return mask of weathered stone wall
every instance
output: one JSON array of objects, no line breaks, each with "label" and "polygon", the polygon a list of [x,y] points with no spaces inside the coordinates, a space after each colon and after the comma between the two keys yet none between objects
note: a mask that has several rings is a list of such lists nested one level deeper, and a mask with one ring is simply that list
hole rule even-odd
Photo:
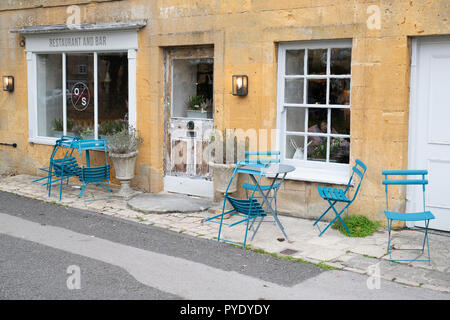
[{"label": "weathered stone wall", "polygon": [[[384,190],[381,184],[381,169],[407,168],[410,49],[410,37],[450,34],[449,18],[450,4],[448,0],[264,0],[162,0],[156,1],[134,0],[53,0],[34,1],[1,1],[0,6],[0,59],[1,73],[15,75],[16,85],[15,93],[0,92],[0,142],[17,142],[18,149],[0,146],[0,171],[14,170],[20,172],[36,174],[38,168],[46,163],[50,147],[28,143],[27,75],[25,53],[19,46],[20,35],[12,34],[8,30],[30,25],[64,24],[67,16],[66,9],[69,4],[80,4],[83,23],[125,21],[147,19],[148,25],[139,32],[139,47],[137,59],[137,103],[138,127],[145,141],[141,148],[137,164],[135,184],[147,191],[157,192],[162,190],[163,164],[163,89],[164,47],[209,44],[214,45],[215,62],[214,66],[215,124],[216,128],[271,129],[276,127],[277,43],[287,41],[342,39],[353,39],[351,110],[351,162],[360,157],[369,167],[359,198],[351,207],[350,212],[364,214],[373,219],[382,219],[385,203]],[[279,193],[279,210],[295,215],[312,218],[319,215],[325,204],[318,197],[315,183],[288,181]],[[232,74],[248,74],[250,94],[242,99],[231,95],[231,78]],[[368,28],[368,22],[372,24],[373,12],[367,9],[374,5],[380,9],[380,28]],[[400,207],[405,205],[404,191],[394,195],[393,203]]]}]

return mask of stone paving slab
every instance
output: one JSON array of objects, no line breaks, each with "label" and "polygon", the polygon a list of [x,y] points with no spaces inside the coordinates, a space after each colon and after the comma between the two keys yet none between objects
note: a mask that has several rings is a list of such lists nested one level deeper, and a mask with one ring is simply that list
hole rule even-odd
[{"label": "stone paving slab", "polygon": [[203,199],[194,197],[190,197],[167,193],[150,194],[146,193],[134,197],[127,202],[129,207],[134,210],[148,214],[153,213],[159,214],[172,213],[189,213],[203,211],[207,210],[213,206],[213,202]]},{"label": "stone paving slab", "polygon": [[[282,256],[286,249],[296,251],[289,256],[314,263],[323,263],[336,268],[368,275],[375,268],[379,268],[381,278],[413,286],[425,287],[436,290],[450,292],[450,236],[432,233],[429,235],[430,239],[432,266],[425,262],[415,262],[389,263],[386,252],[388,236],[386,232],[382,230],[367,238],[350,238],[331,228],[322,236],[318,237],[319,232],[313,225],[313,221],[280,215],[279,218],[290,238],[286,240],[276,224],[272,222],[264,222],[252,242],[251,237],[253,231],[249,231],[248,242],[250,249],[259,249]],[[17,175],[6,177],[0,176],[0,191],[10,192],[54,204],[88,210],[170,230],[198,237],[217,240],[218,224],[203,221],[213,215],[219,204],[200,198],[169,194],[141,194],[130,200],[120,199],[101,200],[89,202],[84,200],[107,198],[107,193],[95,187],[88,187],[85,192],[86,197],[78,199],[79,187],[71,181],[69,185],[63,187],[63,199],[59,201],[56,190],[48,198],[46,187],[30,182],[38,177],[27,175]],[[397,248],[404,248],[422,241],[423,233],[415,231],[393,232],[393,242]],[[244,224],[230,228],[224,225],[222,235],[227,240],[242,242],[245,228]],[[238,220],[237,216],[224,220],[228,224]],[[400,252],[410,257],[416,253]],[[159,212],[153,215],[149,212]],[[327,224],[323,223],[322,228]]]}]

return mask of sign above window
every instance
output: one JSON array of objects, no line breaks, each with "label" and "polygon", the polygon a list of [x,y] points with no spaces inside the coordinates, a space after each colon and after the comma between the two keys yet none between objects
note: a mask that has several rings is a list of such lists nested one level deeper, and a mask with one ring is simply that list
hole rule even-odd
[{"label": "sign above window", "polygon": [[65,25],[43,26],[33,26],[11,31],[13,33],[18,33],[26,36],[26,50],[34,52],[59,52],[82,51],[118,50],[131,49],[138,49],[137,34],[136,30],[145,26],[145,22],[130,22],[128,23],[83,24],[76,28],[70,28]]}]

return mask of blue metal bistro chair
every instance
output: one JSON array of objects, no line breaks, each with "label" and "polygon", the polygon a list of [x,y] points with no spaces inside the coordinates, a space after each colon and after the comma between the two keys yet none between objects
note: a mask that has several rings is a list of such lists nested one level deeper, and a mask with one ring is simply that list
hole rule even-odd
[{"label": "blue metal bistro chair", "polygon": [[[66,184],[68,184],[70,178],[78,176],[78,165],[73,153],[77,142],[82,138],[78,137],[74,137],[64,136],[57,140],[51,154],[48,168],[40,168],[40,170],[47,172],[47,177],[37,179],[32,181],[46,186],[48,191],[48,195],[50,198],[52,185],[58,182],[60,183],[60,188],[59,201],[62,197],[62,189],[63,181],[66,180]],[[65,151],[63,158],[55,158],[59,150],[65,148]],[[41,182],[39,181],[46,181],[47,182]]]},{"label": "blue metal bistro chair", "polygon": [[[386,211],[384,211],[386,217],[388,221],[388,231],[389,237],[387,251],[390,257],[390,263],[393,261],[427,261],[431,266],[430,252],[428,234],[429,221],[435,218],[433,214],[429,211],[426,211],[425,196],[425,187],[428,183],[428,180],[424,177],[428,174],[428,170],[385,170],[381,172],[384,176],[383,185],[385,185],[386,199]],[[423,198],[423,211],[411,213],[405,212],[395,212],[389,210],[389,205],[388,186],[405,186],[407,185],[417,185],[422,186]],[[424,238],[422,248],[414,249],[403,249],[391,247],[391,230],[419,230],[424,231]],[[395,250],[420,251],[424,254],[425,245],[427,246],[428,258],[420,260],[414,259],[392,259],[392,252]],[[393,221],[413,222],[420,221],[424,221],[425,228],[410,227],[398,228],[392,228]],[[421,176],[421,179],[388,179],[391,176]]]},{"label": "blue metal bistro chair", "polygon": [[[89,140],[81,140],[77,142],[76,147],[80,154],[80,157],[83,158],[83,151],[86,156],[86,166],[82,165],[79,169],[78,174],[79,179],[82,184],[80,193],[78,197],[81,198],[88,184],[92,184],[101,188],[108,191],[108,200],[111,196],[112,190],[106,183],[110,184],[110,165],[108,164],[107,153],[107,148],[106,141],[103,139],[94,140],[93,138]],[[91,167],[90,162],[90,151],[94,150],[101,151],[105,153],[105,164],[100,166]],[[97,200],[105,200],[103,199],[94,199]],[[84,200],[87,201],[94,201],[92,200]]]},{"label": "blue metal bistro chair", "polygon": [[[234,170],[224,196],[223,206],[221,214],[209,218],[204,221],[216,222],[216,219],[220,218],[218,236],[218,241],[228,242],[240,245],[244,248],[246,247],[247,236],[249,228],[249,222],[259,217],[266,215],[266,212],[258,200],[254,197],[255,195],[256,189],[252,191],[247,199],[238,199],[229,195],[228,190],[231,184],[232,180],[238,178],[238,173],[252,174],[258,177],[257,179],[259,184],[262,176],[262,172],[261,168],[267,167],[269,165],[255,162],[251,164],[247,163],[243,165],[238,162]],[[242,222],[246,224],[245,229],[245,233],[243,242],[238,242],[229,240],[221,239],[222,227],[224,225],[232,227],[242,224]],[[230,223],[224,223],[224,216],[228,214],[239,217],[238,221]],[[232,208],[231,210],[226,210],[226,205],[227,201],[231,204]]]},{"label": "blue metal bistro chair", "polygon": [[[314,225],[318,228],[320,233],[319,236],[321,236],[337,219],[341,222],[345,229],[348,234],[351,234],[340,215],[353,203],[356,198],[361,186],[365,173],[367,169],[366,165],[360,160],[356,158],[355,162],[356,162],[352,169],[352,174],[347,185],[345,189],[327,187],[323,186],[318,186],[318,191],[320,196],[329,203],[328,209],[315,221]],[[334,219],[321,231],[317,224],[331,209],[334,211],[335,215]],[[351,185],[359,179],[357,186],[354,194],[352,198],[349,197],[348,192]],[[344,207],[338,212],[335,206],[338,203],[343,203]]]}]

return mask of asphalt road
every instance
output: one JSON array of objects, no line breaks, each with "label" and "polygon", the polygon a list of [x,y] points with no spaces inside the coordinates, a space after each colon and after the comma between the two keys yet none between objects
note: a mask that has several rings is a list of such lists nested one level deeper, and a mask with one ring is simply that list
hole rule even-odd
[{"label": "asphalt road", "polygon": [[310,264],[285,260],[240,249],[224,243],[202,239],[91,212],[49,204],[8,193],[0,192],[0,299],[142,299],[159,300],[182,299],[217,300],[226,299],[265,300],[307,299],[450,299],[450,295],[422,288],[410,287],[387,281],[381,280],[379,289],[369,289],[367,276],[343,271],[327,271]]}]

